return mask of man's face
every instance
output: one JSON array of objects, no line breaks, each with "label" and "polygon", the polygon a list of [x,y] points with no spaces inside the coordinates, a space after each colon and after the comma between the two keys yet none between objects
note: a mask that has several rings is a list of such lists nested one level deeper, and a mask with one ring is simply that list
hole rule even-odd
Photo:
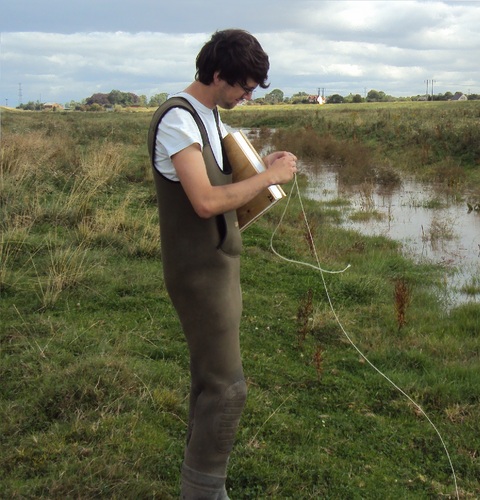
[{"label": "man's face", "polygon": [[248,79],[245,85],[238,83],[231,85],[223,80],[219,80],[217,100],[217,104],[224,109],[231,109],[246,100],[251,100],[253,93],[257,86],[257,83],[250,79]]}]

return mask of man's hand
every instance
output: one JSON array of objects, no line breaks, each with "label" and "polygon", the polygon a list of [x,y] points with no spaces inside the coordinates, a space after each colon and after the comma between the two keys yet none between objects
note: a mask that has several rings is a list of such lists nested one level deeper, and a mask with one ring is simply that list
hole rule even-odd
[{"label": "man's hand", "polygon": [[175,167],[180,182],[196,213],[202,218],[206,218],[238,208],[244,205],[269,186],[275,184],[284,184],[292,180],[297,171],[296,164],[297,159],[293,154],[286,152],[277,152],[267,156],[266,171],[237,183],[220,186],[212,186],[208,177],[200,146],[195,143],[172,156],[172,161]]},{"label": "man's hand", "polygon": [[272,184],[283,184],[289,182],[297,171],[296,163],[297,161],[297,157],[291,153],[286,151],[278,151],[270,154],[263,159],[265,164],[272,179]]}]

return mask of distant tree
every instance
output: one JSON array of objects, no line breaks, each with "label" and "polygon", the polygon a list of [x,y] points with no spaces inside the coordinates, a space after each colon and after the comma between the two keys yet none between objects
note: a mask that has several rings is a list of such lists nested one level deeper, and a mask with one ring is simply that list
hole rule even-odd
[{"label": "distant tree", "polygon": [[253,104],[263,105],[267,104],[265,100],[265,97],[260,97],[256,98],[252,101],[246,101],[246,104],[249,105],[255,103]]},{"label": "distant tree", "polygon": [[168,93],[160,93],[151,97],[148,103],[149,108],[150,107],[158,107],[166,101],[168,97]]},{"label": "distant tree", "polygon": [[39,101],[37,100],[36,102],[30,101],[28,103],[24,104],[20,104],[17,108],[18,109],[33,111],[39,111],[43,109],[43,104]]},{"label": "distant tree", "polygon": [[87,111],[91,111],[95,112],[104,111],[105,107],[97,103],[93,103],[93,104],[87,106]]},{"label": "distant tree", "polygon": [[133,93],[129,92],[130,93],[126,93],[126,105],[129,106],[135,105],[137,106],[141,104],[141,100],[140,97]]},{"label": "distant tree", "polygon": [[344,103],[344,97],[338,94],[334,94],[334,95],[328,97],[327,99],[327,103],[329,104],[333,104]]},{"label": "distant tree", "polygon": [[389,102],[397,100],[393,97],[389,95],[385,94],[385,92],[381,91],[373,90],[372,88],[367,94],[366,101],[369,102]]},{"label": "distant tree", "polygon": [[108,95],[104,93],[96,93],[89,97],[85,100],[85,104],[88,106],[93,106],[91,105],[96,104],[102,106],[108,106],[110,103],[108,97]]},{"label": "distant tree", "polygon": [[293,104],[299,104],[308,103],[309,94],[306,94],[308,93],[302,91],[292,95],[291,99],[290,97],[290,102]]},{"label": "distant tree", "polygon": [[107,97],[109,104],[113,106],[117,104],[119,104],[123,105],[124,97],[122,92],[118,90],[111,90]]},{"label": "distant tree", "polygon": [[380,100],[379,93],[378,91],[372,89],[367,93],[367,97],[366,98],[367,102],[377,102]]},{"label": "distant tree", "polygon": [[139,97],[135,94],[130,92],[124,92],[117,90],[112,90],[108,95],[108,100],[109,104],[113,106],[118,105],[125,107],[135,105],[139,105],[141,101]]},{"label": "distant tree", "polygon": [[359,103],[363,102],[363,99],[361,95],[357,93],[353,96],[352,101],[354,103]]},{"label": "distant tree", "polygon": [[69,102],[65,103],[65,108],[68,108],[74,110],[78,103],[76,101],[72,100]]},{"label": "distant tree", "polygon": [[275,89],[265,95],[265,102],[269,104],[275,104],[282,103],[284,99],[284,92],[279,89]]}]

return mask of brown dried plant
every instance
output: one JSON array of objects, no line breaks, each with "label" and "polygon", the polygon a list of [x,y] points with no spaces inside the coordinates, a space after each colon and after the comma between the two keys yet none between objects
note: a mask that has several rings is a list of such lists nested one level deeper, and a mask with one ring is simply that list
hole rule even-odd
[{"label": "brown dried plant", "polygon": [[407,308],[410,303],[411,299],[411,291],[409,286],[407,282],[403,279],[398,279],[395,281],[394,298],[394,303],[397,323],[399,331],[406,323],[406,312]]},{"label": "brown dried plant", "polygon": [[298,308],[297,315],[298,332],[299,345],[302,346],[310,329],[310,319],[313,312],[313,293],[312,289],[309,289],[305,297],[301,301]]},{"label": "brown dried plant", "polygon": [[323,351],[322,347],[318,344],[317,344],[315,352],[313,358],[314,365],[317,373],[317,377],[319,380],[323,371]]},{"label": "brown dried plant", "polygon": [[308,245],[311,254],[315,257],[316,251],[314,239],[315,239],[316,229],[317,225],[315,221],[310,220],[308,224],[305,223],[304,218],[302,213],[299,217],[299,223],[303,223],[305,228],[303,235]]}]

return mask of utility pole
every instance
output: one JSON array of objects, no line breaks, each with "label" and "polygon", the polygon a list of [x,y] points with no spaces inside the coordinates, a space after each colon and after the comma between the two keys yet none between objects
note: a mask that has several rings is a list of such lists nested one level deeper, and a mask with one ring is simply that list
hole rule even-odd
[{"label": "utility pole", "polygon": [[427,80],[423,82],[426,83],[426,98],[428,101],[429,89],[429,84],[430,82],[427,78]]},{"label": "utility pole", "polygon": [[19,107],[22,103],[22,89],[21,85],[23,84],[19,83],[19,94],[18,92],[19,98]]},{"label": "utility pole", "polygon": [[434,83],[436,83],[436,81],[432,79],[431,82],[431,88],[432,102],[434,99]]}]

